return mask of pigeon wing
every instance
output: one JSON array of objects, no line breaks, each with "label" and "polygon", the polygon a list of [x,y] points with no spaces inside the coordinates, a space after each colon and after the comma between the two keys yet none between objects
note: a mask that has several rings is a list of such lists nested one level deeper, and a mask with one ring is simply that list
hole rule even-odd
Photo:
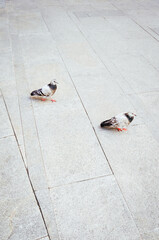
[{"label": "pigeon wing", "polygon": [[105,121],[101,123],[101,127],[112,128],[114,128],[117,124],[116,118],[114,117],[110,118],[112,119],[105,120]]},{"label": "pigeon wing", "polygon": [[46,97],[50,96],[52,92],[51,91],[51,90],[48,85],[43,86],[41,89],[38,90],[44,95],[42,96],[46,96]]}]

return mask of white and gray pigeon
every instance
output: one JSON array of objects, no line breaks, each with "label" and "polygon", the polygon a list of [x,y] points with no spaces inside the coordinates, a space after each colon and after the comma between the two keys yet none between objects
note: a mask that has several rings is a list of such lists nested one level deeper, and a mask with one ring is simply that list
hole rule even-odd
[{"label": "white and gray pigeon", "polygon": [[128,126],[133,120],[136,115],[136,114],[128,112],[126,113],[121,113],[115,116],[110,119],[103,121],[100,126],[103,128],[116,129],[119,131],[125,130],[126,131]]},{"label": "white and gray pigeon", "polygon": [[49,84],[45,85],[41,88],[37,90],[32,91],[30,95],[31,95],[32,98],[38,98],[42,100],[43,101],[47,100],[45,99],[49,99],[53,102],[56,102],[56,100],[52,99],[52,95],[54,94],[57,89],[57,82],[54,80],[52,80]]}]

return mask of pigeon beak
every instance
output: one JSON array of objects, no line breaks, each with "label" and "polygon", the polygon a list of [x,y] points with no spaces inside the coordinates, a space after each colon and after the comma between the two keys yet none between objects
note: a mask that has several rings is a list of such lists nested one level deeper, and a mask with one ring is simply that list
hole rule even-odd
[{"label": "pigeon beak", "polygon": [[54,81],[56,84],[60,84],[58,82]]}]

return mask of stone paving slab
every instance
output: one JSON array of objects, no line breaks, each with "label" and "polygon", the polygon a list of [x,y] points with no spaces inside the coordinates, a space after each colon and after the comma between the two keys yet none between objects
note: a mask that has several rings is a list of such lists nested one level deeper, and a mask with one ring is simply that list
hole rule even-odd
[{"label": "stone paving slab", "polygon": [[40,205],[41,209],[42,210],[45,221],[49,234],[50,239],[54,240],[58,240],[59,238],[55,216],[54,208],[54,204],[51,200],[50,193],[49,189],[42,189],[44,190],[39,190],[35,192],[37,198]]},{"label": "stone paving slab", "polygon": [[[45,20],[49,27],[49,29],[53,36],[56,40],[59,47],[60,53],[64,59],[64,61],[69,64],[67,64],[68,70],[71,74],[78,75],[79,73],[83,74],[87,74],[91,72],[95,72],[101,70],[101,72],[104,68],[101,64],[99,60],[88,44],[69,17],[63,9],[59,7],[48,7],[50,8],[45,8],[43,12],[43,16]],[[57,16],[58,18],[58,23],[57,20]]]},{"label": "stone paving slab", "polygon": [[[152,97],[151,99],[148,97],[145,101],[144,96],[146,93],[140,94],[132,94],[128,95],[128,96],[130,100],[137,109],[138,114],[141,116],[142,120],[146,125],[148,127],[149,131],[158,142],[159,142],[159,132],[156,130],[158,125],[157,117],[158,113],[157,108],[156,109],[150,104],[152,103],[155,96],[157,97],[158,96],[154,93],[156,92],[151,92],[147,93],[148,96],[151,96],[152,93]],[[157,103],[156,106],[158,106]],[[149,98],[150,100],[148,101]]]},{"label": "stone paving slab", "polygon": [[[97,141],[93,130],[72,83],[64,67],[62,67],[63,63],[60,58],[60,56],[50,34],[46,35],[38,35],[22,36],[20,37],[21,41],[22,50],[24,58],[24,64],[30,88],[30,91],[39,86],[46,84],[45,79],[49,71],[49,80],[56,77],[59,82],[59,89],[56,94],[57,98],[57,104],[52,104],[50,101],[45,103],[37,101],[33,101],[34,111],[44,162],[49,187],[65,184],[73,181],[77,181],[94,177],[106,175],[111,173],[104,155],[101,150],[98,141]],[[45,41],[41,41],[41,37],[46,40],[49,39],[49,44]],[[48,119],[52,127],[48,127]],[[48,138],[52,144],[48,145]],[[34,51],[28,51],[28,48],[32,50]],[[41,58],[40,62],[38,61],[39,57]],[[30,64],[32,59],[33,59],[32,65]],[[32,48],[36,44],[36,47]],[[87,141],[87,147],[85,144]],[[98,167],[96,164],[98,161]],[[31,56],[30,54],[35,54]]]},{"label": "stone paving slab", "polygon": [[[86,36],[90,35],[89,40],[101,58],[104,62],[108,63],[108,68],[110,64],[109,61],[111,60],[117,67],[119,72],[121,73],[131,86],[135,92],[139,92],[150,91],[154,90],[155,88],[158,89],[158,71],[148,62],[147,62],[145,58],[137,53],[145,54],[146,46],[148,47],[148,43],[154,45],[157,52],[158,47],[154,44],[152,40],[147,41],[146,39],[140,42],[137,41],[135,46],[135,42],[131,39],[131,41],[127,42],[119,38],[118,34],[115,30],[108,31],[108,29],[111,29],[111,25],[106,23],[107,28],[105,31],[104,24],[104,20],[99,20],[95,19],[93,20],[84,20],[80,21],[82,25],[76,21],[80,28]],[[151,49],[145,57],[149,56],[149,60],[152,53]],[[109,46],[112,40],[114,45]],[[111,37],[106,37],[110,33]],[[157,59],[153,61],[158,61],[158,56]],[[94,43],[97,42],[98,46]],[[137,47],[136,51],[133,50]],[[114,37],[112,39],[112,33]],[[144,48],[144,51],[140,50]],[[108,62],[108,56],[110,57]],[[153,50],[153,51],[155,55],[155,51]],[[124,87],[126,86],[121,86]]]},{"label": "stone paving slab", "polygon": [[[74,62],[76,61],[74,57],[78,54],[74,46],[72,49],[73,52],[71,56],[68,50],[68,45],[66,45],[66,41],[73,46],[78,45],[77,44],[77,38],[78,34],[75,30],[78,25],[78,22],[76,26],[69,22],[71,22],[68,16],[62,14],[62,10],[57,9],[58,15],[54,14],[55,9],[49,9],[46,17],[46,12],[44,12],[44,16],[49,27],[51,32],[54,34],[55,38],[58,42],[58,47],[62,56],[71,75],[77,89],[82,99],[86,105],[86,109],[91,117],[92,122],[95,117],[90,113],[94,111],[92,111],[91,106],[93,105],[95,110],[95,105],[92,100],[95,93],[95,89],[93,90],[93,84],[91,84],[91,77],[95,75],[97,79],[98,71],[103,70],[100,64],[97,65],[96,76],[92,69],[92,76],[85,78],[86,74],[88,76],[87,69],[85,72],[85,67],[81,66],[73,66],[69,58],[73,56]],[[131,69],[132,64],[128,63],[129,58],[128,57],[124,63],[116,58],[113,59],[115,65],[120,66],[118,69],[124,77],[130,79],[130,84],[136,84],[133,88],[134,91],[142,91],[144,87],[146,91],[150,90],[151,86],[158,88],[157,75],[157,71],[141,57],[135,55],[134,60],[135,67]],[[152,166],[153,164],[154,171],[152,175],[152,181],[156,182],[157,173],[155,172],[155,168],[157,163],[156,161],[152,163],[151,160],[152,152],[158,150],[158,145],[153,138],[149,132],[146,126],[138,127],[135,126],[131,128],[132,136],[129,132],[123,136],[128,141],[127,136],[132,143],[128,146],[126,144],[126,148],[129,152],[129,148],[133,143],[133,137],[134,139],[135,148],[134,153],[137,154],[135,157],[137,161],[134,167],[135,167],[134,173],[134,178],[130,180],[131,184],[133,185],[135,181],[140,175],[140,173],[135,171],[138,169],[137,166],[140,157],[149,164],[151,162]],[[146,231],[155,236],[157,240],[157,234],[155,229],[157,228],[158,217],[156,213],[154,224],[152,224],[153,218],[144,207],[142,208],[140,204],[139,210],[136,204],[133,205],[134,202],[142,202],[142,195],[135,190],[135,186],[132,192],[136,198],[132,202],[131,206],[131,200],[134,196],[128,197],[129,193],[129,188],[125,180],[129,178],[128,174],[124,179],[125,185],[127,186],[124,195],[126,197],[128,205],[133,213],[133,216],[136,222],[139,227],[141,234],[146,236]],[[111,149],[112,141],[114,145],[116,143],[108,137],[106,138],[106,132],[99,130],[95,125],[95,128],[100,139],[100,141],[104,147],[106,155]],[[60,24],[53,25],[56,21],[56,17],[61,20],[63,17],[65,20],[65,31],[63,31],[63,35],[68,30],[71,34],[72,38],[70,37],[64,38],[59,39],[61,33],[61,29]],[[116,152],[117,155],[115,157],[117,161],[113,168],[116,169],[116,165],[118,161],[118,152],[121,152],[125,155],[122,155],[121,159],[125,158],[131,164],[132,161],[134,161],[133,152],[124,153],[124,151],[121,151],[121,146],[118,141],[119,148]],[[147,149],[148,152],[145,152],[145,155],[140,155],[141,150],[143,146],[143,137],[145,140],[145,137],[151,141],[154,148],[152,151],[147,147],[152,144],[147,142],[148,146],[145,146],[144,150]],[[156,186],[152,191],[153,201],[154,206],[149,207],[155,211],[157,202],[156,198],[158,194],[155,190]],[[122,181],[124,174],[119,172],[119,177],[117,173],[116,173],[119,184],[122,185]],[[92,94],[92,98],[88,98],[87,85],[91,86],[91,90],[88,91]],[[144,191],[146,198],[147,202],[151,195],[149,191]],[[142,182],[140,178],[140,188],[145,189],[144,180]],[[125,71],[127,75],[124,75],[122,71],[121,67],[125,67]],[[144,40],[151,37],[149,35],[145,37],[145,32],[143,36]],[[107,154],[108,159],[112,160],[112,166],[113,164],[114,158],[111,159],[111,154],[109,157]],[[86,42],[82,35],[79,41]],[[115,137],[114,133],[110,131],[107,132]],[[136,137],[141,135],[142,137],[137,141]],[[145,166],[145,171],[149,171],[149,167]],[[85,60],[85,54],[80,58]],[[146,225],[140,219],[143,217]],[[116,86],[113,80],[112,81],[112,86]],[[99,41],[102,34],[102,30],[99,36]],[[90,55],[87,51],[87,60]],[[154,153],[153,157],[156,159],[156,154]],[[146,179],[146,175],[144,175],[145,182],[147,182]],[[139,74],[145,74],[145,79],[144,77]],[[119,58],[124,57],[124,55],[122,56],[118,55]],[[126,106],[124,100],[122,105]],[[97,29],[92,24],[93,29]],[[103,138],[100,138],[100,134],[102,134]],[[136,24],[136,29],[140,29],[139,28]],[[141,211],[141,215],[142,216],[137,212]],[[84,48],[80,50],[84,52]],[[130,66],[129,70],[126,66]],[[84,84],[80,84],[83,80]],[[110,95],[114,93],[110,91]],[[130,60],[134,59],[131,56]],[[139,80],[142,80],[141,85]],[[155,83],[152,86],[152,81]],[[114,88],[115,94],[117,92]],[[63,39],[66,39],[65,43]],[[131,73],[134,75],[131,77]],[[123,142],[122,146],[125,146]],[[130,165],[128,169],[131,169]],[[129,173],[130,177],[132,173]],[[151,183],[150,185],[149,185],[151,190]],[[115,22],[115,18],[114,20],[110,19]],[[79,30],[82,31],[81,27]],[[98,39],[98,34],[96,38]],[[135,76],[137,78],[135,81]],[[82,90],[84,92],[81,94]],[[136,147],[136,142],[138,144]],[[149,204],[151,205],[151,200]],[[135,27],[135,24],[132,25]],[[123,189],[123,186],[120,188]],[[68,24],[66,27],[66,23]],[[93,49],[96,51],[97,49]],[[107,57],[106,52],[105,55]],[[77,78],[77,74],[79,75]],[[137,89],[141,86],[141,88]],[[106,105],[106,109],[108,108]],[[142,154],[144,154],[143,150]],[[109,146],[108,141],[110,144]],[[99,83],[100,86],[100,80]]]},{"label": "stone paving slab", "polygon": [[[137,225],[141,233],[146,235],[146,232],[150,232],[157,237],[153,239],[158,239],[159,236],[157,231],[158,221],[159,220],[158,211],[156,211],[159,199],[159,192],[157,187],[156,189],[156,184],[159,180],[158,171],[159,166],[158,163],[158,157],[159,145],[157,141],[155,141],[153,137],[144,125],[132,126],[128,131],[127,134],[114,134],[110,131],[98,131],[98,135],[107,154],[108,159],[109,159],[115,175],[120,186]],[[115,151],[111,150],[112,141]]]},{"label": "stone paving slab", "polygon": [[9,121],[7,112],[5,106],[1,93],[0,94],[0,117],[1,115],[0,120],[0,138],[2,138],[8,136],[13,135],[13,132]]},{"label": "stone paving slab", "polygon": [[1,215],[0,219],[1,225],[0,235],[0,239],[4,240],[9,239],[13,240],[22,239],[26,240],[31,239],[36,239],[47,235],[45,227],[33,193],[30,184],[28,180],[28,176],[19,152],[16,141],[14,137],[8,137],[0,140],[0,152],[1,160],[0,164],[1,184],[1,196],[3,196],[0,201],[1,211]]},{"label": "stone paving slab", "polygon": [[139,97],[142,101],[144,105],[147,110],[147,113],[148,111],[150,115],[154,116],[154,117],[156,121],[159,117],[159,111],[158,113],[159,105],[159,92],[150,92],[141,94],[138,95]]},{"label": "stone paving slab", "polygon": [[55,46],[55,42],[54,42],[50,33],[36,33],[38,34],[34,34],[27,36],[20,36],[20,40],[22,48],[22,52],[24,57],[23,60],[25,65],[30,65],[36,63],[42,63],[50,60],[57,60],[58,62],[57,54],[57,50]]},{"label": "stone paving slab", "polygon": [[11,16],[13,20],[14,18],[14,21],[11,20],[11,25],[12,23],[11,29],[11,33],[17,33],[24,35],[34,33],[41,33],[45,32],[47,33],[48,31],[44,22],[42,18],[40,13],[37,11],[31,11],[27,10],[29,11],[19,11],[13,14],[12,12]]},{"label": "stone paving slab", "polygon": [[105,240],[103,239],[112,240],[118,240],[120,235],[121,240],[139,240],[140,238],[138,231],[133,221],[130,213],[125,204],[119,189],[113,176],[108,177],[100,178],[59,187],[50,190],[53,203],[55,207],[55,212],[57,224],[59,235],[61,239],[75,239],[79,240],[96,239]]},{"label": "stone paving slab", "polygon": [[[158,143],[159,139],[158,128],[158,87],[159,58],[158,31],[159,5],[157,1],[111,0],[81,0],[77,1],[69,0],[50,1],[32,0],[10,0],[0,10],[0,86],[7,109],[3,108],[4,104],[0,96],[0,100],[2,115],[2,137],[0,141],[4,152],[5,168],[1,168],[5,179],[3,191],[4,199],[8,199],[8,193],[6,189],[11,188],[9,196],[9,210],[2,204],[2,211],[6,217],[2,222],[2,227],[8,231],[0,231],[2,238],[7,239],[14,223],[15,227],[14,235],[10,235],[10,239],[26,239],[30,240],[51,239],[107,239],[112,240],[122,238],[122,240],[158,240],[159,236],[158,223],[158,180]],[[126,133],[104,130],[99,127],[101,121],[119,112],[130,110],[136,112],[138,116],[133,122]],[[34,101],[29,99],[30,91],[40,87],[53,78],[60,82],[55,97],[57,103]],[[7,137],[8,123],[3,118],[7,119],[7,110],[19,145],[24,157],[26,152],[26,165],[28,169],[29,176],[27,175],[14,137]],[[34,198],[30,185],[35,189],[39,207]],[[39,209],[40,206],[48,232],[47,234]],[[16,168],[19,174],[12,173]],[[26,186],[24,194],[22,186]],[[16,189],[10,186],[17,185]]]},{"label": "stone paving slab", "polygon": [[[31,101],[29,97],[30,92],[29,94],[28,85],[26,79],[23,60],[21,49],[21,47],[19,39],[17,35],[12,35],[11,41],[12,39],[13,55],[13,60],[15,68],[15,77],[17,85],[17,89],[19,102],[19,106],[21,114],[21,118],[23,129],[23,133],[25,146],[26,162],[32,182],[33,185],[35,190],[40,189],[46,188],[47,186],[47,182],[45,174],[45,170],[44,166],[43,161],[38,135],[36,128],[36,124],[32,107]],[[25,81],[21,81],[21,79],[25,79]]]},{"label": "stone paving slab", "polygon": [[[53,104],[49,101],[44,103],[42,102],[34,101],[34,111],[38,129],[39,131],[39,135],[48,181],[49,188],[51,187],[76,181],[82,180],[104,175],[111,174],[107,161],[94,134],[94,132],[80,101],[70,80],[67,73],[63,71],[63,78],[57,78],[59,89],[55,95],[57,103]],[[50,128],[48,124],[48,119],[51,126]],[[49,139],[50,143],[49,145],[47,139]]]},{"label": "stone paving slab", "polygon": [[21,121],[19,106],[19,104],[17,92],[16,85],[13,68],[12,61],[11,63],[12,56],[11,52],[4,52],[0,54],[0,63],[1,61],[0,68],[0,73],[1,71],[0,80],[0,86],[8,111],[14,130],[17,137],[18,143],[22,151],[24,159],[25,159],[24,143],[23,138],[22,128]]},{"label": "stone paving slab", "polygon": [[27,10],[31,11],[37,9],[37,6],[33,0],[22,0],[24,1],[18,0],[12,0],[11,4],[12,2],[12,5],[13,11],[17,12],[18,11],[22,11],[20,10],[25,11],[29,11]]},{"label": "stone paving slab", "polygon": [[[87,109],[89,116],[92,122],[95,129],[99,129],[100,123],[104,120],[108,119],[116,115],[117,113],[130,111],[131,112],[135,112],[138,116],[138,110],[132,103],[128,97],[123,94],[123,92],[119,85],[115,82],[114,84],[114,81],[115,77],[105,77],[106,74],[102,73],[104,74],[85,76],[73,77],[73,80],[77,88],[82,99],[86,109]],[[131,124],[131,126],[139,124],[143,124],[143,120],[142,120],[139,115]],[[102,89],[98,95],[97,90],[96,79],[98,79],[98,88]],[[89,90],[89,99],[88,96],[88,89],[90,85],[91,83],[91,90]],[[92,83],[94,82],[95,84]]]},{"label": "stone paving slab", "polygon": [[47,237],[42,237],[44,238],[36,239],[37,240],[49,240],[49,238]]}]

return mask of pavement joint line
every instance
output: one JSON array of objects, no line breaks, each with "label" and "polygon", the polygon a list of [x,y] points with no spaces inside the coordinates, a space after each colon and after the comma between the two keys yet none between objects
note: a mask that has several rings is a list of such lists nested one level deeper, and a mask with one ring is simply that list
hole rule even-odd
[{"label": "pavement joint line", "polygon": [[149,27],[147,27],[157,35],[159,35],[153,28]]},{"label": "pavement joint line", "polygon": [[[137,105],[141,106],[140,109],[144,109],[144,116],[146,117],[142,118],[147,120],[145,121],[144,119],[144,124],[146,125],[148,129],[151,133],[155,140],[159,142],[159,137],[154,136],[154,132],[153,134],[152,131],[149,130],[149,127],[148,122],[150,122],[153,120],[151,119],[150,119],[149,115],[146,109],[144,108],[142,100],[140,99],[138,95],[141,93],[135,93],[134,89],[132,88],[131,87],[129,83],[124,76],[120,70],[116,65],[117,64],[113,63],[116,68],[117,69],[119,74],[128,85],[130,88],[132,92],[132,93],[129,94],[125,93],[125,95],[132,105],[137,112],[137,110],[136,106],[133,101],[131,96],[134,96],[137,100],[138,104]],[[155,122],[157,127],[157,123],[155,119],[153,117],[154,124]]]},{"label": "pavement joint line", "polygon": [[114,174],[113,170],[109,162],[105,152],[101,143],[99,139],[95,129],[91,120],[85,106],[79,93],[73,80],[69,72],[67,67],[66,66],[66,65],[62,56],[61,57],[63,62],[67,70],[69,75],[74,87],[77,94],[79,98],[85,112],[91,125],[95,135],[100,146],[102,151],[109,166],[112,173],[113,174]]},{"label": "pavement joint line", "polygon": [[[92,122],[86,109],[83,102],[81,97],[79,93],[73,80],[69,71],[61,54],[58,46],[56,44],[56,47],[58,51],[60,57],[62,61],[69,76],[73,85],[78,96],[80,100],[84,110],[88,118],[93,130],[99,144],[103,153],[108,164],[112,173],[113,174],[114,174],[113,170],[109,162],[105,152],[101,143],[99,139],[95,129]],[[76,25],[73,20],[72,20],[68,14],[67,14],[68,16],[75,25]],[[46,25],[47,25],[44,18],[43,17],[43,15],[41,14],[43,19]],[[51,33],[51,35],[54,41],[54,38],[52,32]],[[48,29],[48,25],[47,27],[49,32],[50,32],[49,27]],[[79,30],[82,34],[83,36],[83,33]],[[98,56],[96,52],[97,58]],[[77,26],[76,27],[79,29]],[[85,40],[85,37],[84,38]],[[86,40],[87,42],[87,39]]]},{"label": "pavement joint line", "polygon": [[[31,100],[31,104],[33,115],[34,120],[37,134],[38,138],[39,146],[41,155],[44,168],[44,170],[46,178],[47,184],[48,182],[47,177],[46,170],[44,162],[44,158],[43,157],[41,145],[39,137],[39,134],[36,121],[35,116],[33,104],[33,100],[31,98],[30,102]],[[34,186],[32,186],[34,193],[36,200],[40,210],[43,221],[48,235],[48,238],[51,240],[51,239],[48,228],[47,227],[47,222],[45,220],[45,216],[44,218],[43,212],[41,208],[40,204],[38,200],[38,197],[36,195],[36,191],[37,191],[39,190],[35,190],[33,187]],[[60,240],[59,233],[56,221],[56,217],[55,216],[55,220],[57,231],[58,237]],[[46,24],[41,13],[40,11],[40,13],[45,24],[48,29],[48,26]],[[29,84],[26,77],[27,86],[29,90]],[[49,28],[48,30],[49,32],[51,36],[52,36],[52,35],[49,30]],[[22,60],[23,58],[23,53],[22,55]],[[53,210],[54,212],[54,207]],[[29,172],[28,173],[29,175]],[[32,185],[32,182],[31,183]]]},{"label": "pavement joint line", "polygon": [[49,191],[51,189],[62,187],[63,187],[75,184],[83,182],[88,181],[94,180],[107,177],[114,176],[114,174],[107,174],[109,175],[104,175],[96,177],[94,177],[86,179],[80,180],[73,182],[72,182],[65,184],[57,185],[53,187],[48,187]]},{"label": "pavement joint line", "polygon": [[[108,163],[113,174],[115,178],[117,184],[120,190],[122,195],[127,207],[129,210],[130,214],[137,229],[139,233],[141,239],[142,239],[140,233],[139,229],[135,221],[131,211],[126,200],[121,188],[113,171],[109,162]],[[101,143],[100,142],[100,141],[95,130],[93,124],[92,126],[93,128],[98,140],[101,147],[105,156],[106,156],[106,155]],[[92,47],[85,36],[85,35],[79,28],[73,20],[72,20],[77,27],[80,31],[91,47],[93,49]],[[122,90],[124,94],[125,94],[124,90],[120,87],[119,83],[117,81],[117,83]],[[76,88],[76,87],[72,79],[73,85],[75,86],[75,90]],[[84,108],[85,109],[84,105],[81,99],[82,104]],[[88,117],[92,125],[92,123],[90,119],[88,115]],[[98,58],[100,59],[100,57],[96,54]],[[79,95],[77,90],[76,90],[77,92],[78,96]],[[68,71],[69,75],[71,74]],[[105,64],[104,62],[104,66],[106,66]],[[106,157],[107,161],[108,161],[107,157]],[[68,16],[72,19],[69,15]],[[101,62],[103,62],[102,59]],[[117,66],[116,68],[118,69]],[[71,76],[70,77],[72,80]],[[80,96],[79,97],[81,100]],[[94,52],[96,53],[96,51]],[[67,67],[66,68],[67,70]],[[106,68],[107,70],[107,67]],[[124,79],[125,81],[125,78]]]},{"label": "pavement joint line", "polygon": [[19,145],[18,142],[17,138],[13,125],[11,121],[10,114],[9,114],[7,106],[2,92],[1,90],[2,97],[7,111],[8,117],[10,121],[13,132],[14,132],[14,136],[16,140],[17,146],[23,162],[24,166],[25,169],[27,174],[30,185],[35,199],[40,212],[44,223],[44,225],[46,229],[47,235],[48,233],[48,238],[51,240],[51,238],[50,238],[46,223],[45,222],[44,216],[43,215],[42,210],[37,197],[35,193],[35,191],[30,177],[28,169],[25,164],[24,158]]},{"label": "pavement joint line", "polygon": [[141,92],[127,93],[126,95],[130,96],[135,94],[136,95],[142,94],[155,93],[159,93],[159,89],[154,90],[156,89],[148,91],[142,92]]},{"label": "pavement joint line", "polygon": [[[74,82],[68,69],[63,58],[61,54],[58,46],[56,44],[56,47],[58,51],[60,57],[65,67],[65,69],[66,69],[72,83],[78,96],[81,103],[86,114],[91,125],[95,135],[99,144],[104,155],[109,166],[112,173],[113,174],[114,174],[113,170],[109,162],[105,152],[99,139],[95,129],[90,118],[88,113],[81,98],[79,93]],[[52,38],[54,39],[52,32],[51,34]]]},{"label": "pavement joint line", "polygon": [[[90,47],[93,51],[97,57],[101,62],[106,69],[109,73],[112,77],[113,75],[113,74],[111,70],[107,66],[100,56],[99,56],[94,48],[87,38],[85,34],[81,29],[75,22],[71,17],[69,14],[68,15],[72,21],[81,33],[85,40],[86,40]],[[117,80],[114,80],[115,82],[119,87],[125,96],[125,93],[123,89],[120,85]],[[114,65],[112,66],[115,66],[112,60],[108,60]],[[116,68],[117,70],[117,67]]]},{"label": "pavement joint line", "polygon": [[[159,69],[152,64],[142,53],[141,55],[149,65],[153,67],[158,73],[159,71]],[[159,90],[159,89],[158,88],[158,90]]]},{"label": "pavement joint line", "polygon": [[[89,46],[97,57],[101,62],[104,66],[110,75],[112,76],[112,72],[110,70],[103,61],[97,53],[95,49],[94,48],[85,35],[78,25],[77,25],[68,12],[67,11],[67,15],[77,28],[80,32],[88,44]],[[78,19],[76,16],[75,17]]]},{"label": "pavement joint line", "polygon": [[[34,109],[32,105],[33,104],[31,104],[33,111],[34,119],[37,133],[39,144],[41,154],[44,167],[45,174],[47,183],[48,184],[47,176],[45,166],[42,152],[41,145],[39,138],[39,135],[36,122],[35,118]],[[50,240],[51,240],[51,236],[49,234],[49,229],[47,227],[47,221],[45,221],[45,216],[44,218],[43,212],[41,208],[40,204],[38,200],[38,197],[36,195],[36,191],[34,190],[36,198],[39,208],[41,212],[42,217],[47,231],[48,237]],[[59,235],[59,231],[57,226],[56,217],[55,215],[55,222],[57,230],[58,238],[60,239]],[[54,210],[54,206],[52,204],[53,212],[55,212]],[[49,198],[50,196],[50,190],[49,192]],[[32,100],[31,101],[32,103]]]},{"label": "pavement joint line", "polygon": [[14,134],[10,134],[12,135],[8,135],[6,136],[0,137],[0,139],[2,139],[10,137],[14,137]]},{"label": "pavement joint line", "polygon": [[[39,135],[36,122],[35,117],[33,105],[32,103],[33,101],[34,100],[30,99],[31,106],[34,120],[35,125],[38,138],[39,147],[42,160],[43,164],[43,166],[46,178],[46,182],[48,183],[46,171],[44,162],[43,157],[41,146],[39,138]],[[22,130],[23,138],[25,153],[26,159],[27,161],[26,147],[24,135],[23,123],[22,118],[20,103],[19,98],[19,94],[17,89],[18,102],[19,106],[19,109],[20,115]],[[29,94],[29,84],[27,80],[27,77],[26,79],[26,80],[28,91]],[[22,52],[22,50],[21,53],[21,57],[23,61],[24,59]],[[20,48],[21,51],[21,45],[20,41],[19,42]],[[16,35],[18,38],[19,39],[19,35],[15,34],[13,35]],[[24,62],[22,62],[23,67],[24,66]],[[16,85],[17,87],[17,82],[15,79]],[[12,53],[12,57],[13,59],[13,55]],[[24,73],[25,75],[25,70]],[[14,63],[14,60],[13,61]],[[14,72],[15,74],[15,71]]]},{"label": "pavement joint line", "polygon": [[[23,161],[24,167],[25,167],[29,182],[35,199],[41,215],[46,231],[48,235],[48,238],[51,240],[47,226],[41,207],[35,192],[33,184],[31,178],[29,174],[29,170],[26,165],[24,158],[19,145],[18,142],[18,140],[13,126],[11,123],[13,131],[14,132],[18,147],[20,153]],[[25,152],[26,155],[26,149],[24,137],[24,133],[22,121],[20,105],[19,100],[19,98],[18,89],[17,92],[19,108],[21,123],[23,136]],[[13,68],[14,70],[14,65],[15,65],[13,57],[13,50],[12,53],[12,58],[13,64]],[[11,121],[9,113],[7,107],[6,102],[5,104],[8,114],[10,121]],[[15,78],[16,85],[17,87],[17,82]],[[18,34],[13,34],[16,35]],[[11,43],[12,45],[12,40]],[[14,73],[15,75],[15,70]],[[21,57],[23,57],[22,55]],[[4,97],[3,98],[4,100]],[[5,103],[5,100],[4,101]],[[27,160],[27,157],[26,158]]]},{"label": "pavement joint line", "polygon": [[[23,140],[25,154],[26,157],[26,149],[24,135],[24,130],[22,120],[21,110],[20,105],[19,96],[17,87],[17,83],[15,75],[15,66],[13,54],[13,45],[12,48],[12,57],[13,69],[15,80],[16,88],[18,103],[19,112],[20,118],[22,132]],[[26,166],[27,162],[27,156],[26,159],[26,164],[24,160],[24,163],[27,169],[27,164]],[[12,45],[11,33],[10,35],[10,40],[12,46],[13,44]],[[14,33],[13,35],[15,35]]]},{"label": "pavement joint line", "polygon": [[[39,145],[41,155],[44,169],[46,180],[48,186],[48,182],[46,170],[45,166],[44,161],[42,150],[40,141],[39,134],[36,121],[35,116],[33,104],[32,105],[33,100],[31,98],[31,104],[33,115],[34,120],[35,124],[35,126],[37,134]],[[34,190],[37,202],[38,205],[43,219],[45,225],[46,231],[47,229],[48,238],[51,240],[51,236],[49,234],[49,229],[47,227],[47,221],[45,221],[45,218],[43,214],[43,210],[41,208],[40,204],[38,200],[38,197],[36,195],[36,190]],[[57,230],[58,238],[60,239],[59,235],[56,221],[56,216],[55,218],[55,222]],[[28,80],[27,83],[27,84],[29,88]],[[54,212],[54,208],[53,206],[53,210]]]},{"label": "pavement joint line", "polygon": [[[33,115],[34,120],[35,124],[35,126],[37,134],[39,145],[41,155],[44,169],[45,174],[46,178],[46,182],[48,183],[47,175],[45,165],[43,156],[42,149],[40,141],[39,134],[36,121],[35,116],[34,108],[32,102],[32,101],[31,99],[31,104]],[[27,83],[28,85],[28,80]]]},{"label": "pavement joint line", "polygon": [[40,240],[45,238],[49,236],[47,235],[40,238],[34,240]]},{"label": "pavement joint line", "polygon": [[[22,154],[19,143],[18,142],[17,136],[13,125],[11,119],[8,109],[6,102],[3,95],[2,90],[1,91],[1,95],[3,99],[3,100],[7,113],[11,126],[13,132],[13,136],[15,137],[17,144],[18,147],[21,154],[22,156]],[[25,162],[24,163],[25,165]]]},{"label": "pavement joint line", "polygon": [[[10,33],[10,18],[8,10],[6,13],[7,13],[8,27],[8,33],[10,44],[11,52],[12,64],[12,68],[14,76],[15,83],[16,87],[17,97],[18,103],[19,113],[21,126],[22,136],[24,148],[24,153],[26,158],[26,149],[24,137],[24,130],[23,128],[22,119],[20,107],[19,96],[17,87],[17,83],[15,75],[15,67],[13,53],[13,45],[11,36],[13,35],[17,35],[16,34]],[[24,163],[26,167],[28,166],[26,166],[27,162],[27,157],[26,160],[26,164],[24,160]],[[17,17],[16,19],[16,25],[17,23]],[[19,145],[20,147],[20,142]]]},{"label": "pavement joint line", "polygon": [[159,42],[159,40],[155,37],[148,31],[138,23],[132,18],[129,18],[135,23],[148,34],[154,39],[158,42]]},{"label": "pavement joint line", "polygon": [[[98,137],[95,129],[90,118],[86,109],[82,100],[78,91],[74,82],[68,69],[63,58],[61,54],[58,46],[56,44],[56,47],[58,51],[60,57],[62,61],[69,76],[72,83],[79,98],[85,112],[87,116],[92,127],[96,137],[100,146],[108,164],[112,173],[113,174],[114,174],[113,170],[109,162],[105,152],[102,146]],[[42,14],[41,14],[46,26],[47,26],[48,30],[51,34],[51,35],[54,41],[54,38],[52,32],[50,32],[49,28],[47,25],[48,24],[44,21],[46,20],[44,19]],[[72,22],[76,25],[72,19],[71,19],[69,15],[68,15]],[[98,56],[97,53],[96,55]],[[82,34],[83,36],[83,33]]]},{"label": "pavement joint line", "polygon": [[122,10],[114,4],[112,3],[111,3],[114,7],[122,12],[130,19],[136,24],[144,31],[154,39],[158,42],[159,42],[159,40],[156,38],[148,31],[137,22],[134,20],[134,18],[127,14],[128,13]]}]

